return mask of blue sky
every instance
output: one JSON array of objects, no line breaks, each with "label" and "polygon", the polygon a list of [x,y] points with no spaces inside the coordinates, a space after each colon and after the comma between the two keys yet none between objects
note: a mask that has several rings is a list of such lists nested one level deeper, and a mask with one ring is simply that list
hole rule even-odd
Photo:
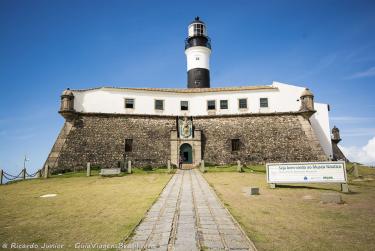
[{"label": "blue sky", "polygon": [[331,104],[331,128],[334,124],[340,128],[343,140],[341,144],[346,151],[357,158],[363,154],[372,155],[369,139],[375,138],[375,103],[374,99],[375,85],[375,1],[141,1],[81,1],[0,0],[0,82],[2,89],[0,101],[0,168],[17,174],[23,164],[23,157],[26,153],[30,160],[28,165],[33,171],[42,166],[65,120],[58,113],[60,92],[66,88],[87,88],[100,86],[145,87],[186,87],[186,61],[184,53],[184,40],[187,34],[187,26],[197,14],[206,22],[213,49],[211,60],[211,86],[270,84],[275,81],[310,87],[314,93],[317,101]]}]

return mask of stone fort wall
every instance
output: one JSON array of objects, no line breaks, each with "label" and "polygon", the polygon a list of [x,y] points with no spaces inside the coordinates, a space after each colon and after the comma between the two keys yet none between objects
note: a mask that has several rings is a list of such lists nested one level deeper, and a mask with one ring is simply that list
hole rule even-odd
[{"label": "stone fort wall", "polygon": [[[219,118],[197,118],[194,120],[196,128],[201,129],[204,133],[202,148],[203,154],[203,158],[206,162],[220,164],[235,163],[238,159],[243,163],[289,162],[318,161],[327,160],[323,150],[312,130],[310,123],[300,115],[291,114],[289,115],[275,115],[267,116],[261,115]],[[231,152],[231,139],[240,139],[240,150],[235,152]]]},{"label": "stone fort wall", "polygon": [[[87,162],[106,168],[117,166],[117,162],[124,160],[125,138],[133,139],[133,152],[127,153],[128,159],[132,160],[135,167],[148,166],[165,166],[170,156],[170,131],[176,129],[176,117],[163,116],[96,114],[77,114],[73,122],[66,122],[54,146],[59,145],[58,151],[52,152],[46,162],[54,172],[76,168],[85,168]],[[327,159],[307,120],[300,113],[287,113],[281,114],[226,116],[193,117],[193,122],[195,129],[202,130],[202,157],[206,163],[219,164],[227,164],[234,163],[238,160],[248,163],[318,161]],[[233,138],[240,139],[240,150],[236,152],[231,152],[231,142]],[[65,130],[67,135],[61,136]],[[71,128],[67,132],[66,128]],[[50,158],[53,154],[54,158]]]}]

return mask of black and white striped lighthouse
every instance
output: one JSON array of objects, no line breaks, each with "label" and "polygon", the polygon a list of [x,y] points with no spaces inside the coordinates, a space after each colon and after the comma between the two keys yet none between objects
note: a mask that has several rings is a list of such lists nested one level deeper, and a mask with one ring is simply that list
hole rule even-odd
[{"label": "black and white striped lighthouse", "polygon": [[211,50],[211,43],[210,39],[207,35],[207,30],[205,24],[197,16],[194,21],[189,25],[188,30],[188,37],[185,41],[185,52],[187,59],[188,88],[210,88],[210,82],[209,65]]}]

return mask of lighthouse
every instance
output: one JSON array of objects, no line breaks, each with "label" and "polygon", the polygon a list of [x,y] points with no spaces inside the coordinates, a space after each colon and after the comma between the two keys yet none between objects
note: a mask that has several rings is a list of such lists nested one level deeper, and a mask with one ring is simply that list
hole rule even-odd
[{"label": "lighthouse", "polygon": [[210,39],[207,35],[207,31],[205,23],[200,20],[197,16],[194,21],[188,26],[188,36],[185,41],[185,52],[187,59],[187,68],[188,84],[188,88],[210,88],[210,83],[209,65],[211,50],[211,43]]}]

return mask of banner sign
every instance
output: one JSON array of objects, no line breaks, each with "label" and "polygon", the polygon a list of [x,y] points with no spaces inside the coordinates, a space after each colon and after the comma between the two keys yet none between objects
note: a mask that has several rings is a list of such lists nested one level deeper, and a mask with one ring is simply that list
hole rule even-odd
[{"label": "banner sign", "polygon": [[330,162],[317,162],[295,163],[270,163],[266,164],[267,178],[267,183],[333,183],[347,183],[347,178],[345,162],[342,161]]}]

